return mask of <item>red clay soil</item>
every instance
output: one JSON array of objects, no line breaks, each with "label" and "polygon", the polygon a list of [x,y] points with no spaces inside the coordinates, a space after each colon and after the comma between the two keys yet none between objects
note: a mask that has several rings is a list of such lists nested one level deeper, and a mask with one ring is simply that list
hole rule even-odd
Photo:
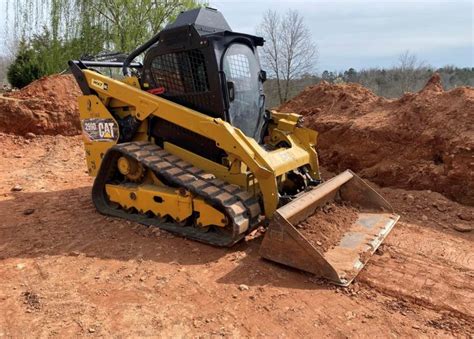
[{"label": "red clay soil", "polygon": [[13,92],[0,96],[0,132],[14,133],[20,135],[24,135],[27,133],[57,135],[77,135],[81,132],[79,117],[77,98],[81,93],[72,75],[52,75],[33,82],[19,91]]},{"label": "red clay soil", "polygon": [[317,209],[315,213],[305,220],[296,226],[298,229],[310,243],[324,253],[338,244],[348,230],[357,219],[358,215],[358,211],[353,206],[334,203],[330,203]]},{"label": "red clay soil", "polygon": [[[241,242],[232,248],[218,248],[176,237],[171,234],[124,220],[99,215],[91,200],[92,179],[88,176],[81,137],[41,136],[32,139],[0,134],[0,334],[6,338],[29,337],[268,337],[328,337],[332,338],[363,337],[443,337],[473,338],[474,332],[474,288],[472,281],[474,274],[473,232],[458,231],[472,226],[474,207],[458,204],[435,192],[425,191],[410,191],[385,187],[379,190],[402,218],[350,287],[342,288],[327,284],[309,274],[264,260],[258,255],[261,238]],[[21,191],[11,191],[16,185]]]},{"label": "red clay soil", "polygon": [[399,99],[390,100],[377,96],[369,90],[357,84],[331,84],[324,82],[307,88],[295,98],[278,108],[281,112],[295,112],[304,115],[306,125],[320,132],[318,148],[322,165],[332,171],[337,172],[350,168],[364,177],[382,186],[391,186],[409,189],[427,189],[439,192],[458,202],[474,206],[474,87],[461,87],[445,92],[441,85],[439,75],[434,74],[423,90],[417,93],[407,93]]}]

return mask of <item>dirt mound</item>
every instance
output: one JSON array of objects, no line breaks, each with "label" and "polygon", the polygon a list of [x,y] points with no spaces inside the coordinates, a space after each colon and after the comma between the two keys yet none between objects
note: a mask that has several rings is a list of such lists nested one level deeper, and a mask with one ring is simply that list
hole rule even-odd
[{"label": "dirt mound", "polygon": [[343,236],[357,220],[358,216],[358,210],[351,206],[335,203],[331,203],[318,208],[314,214],[296,226],[298,229],[312,245],[319,249],[324,253],[339,243]]},{"label": "dirt mound", "polygon": [[423,88],[421,92],[431,91],[438,92],[443,92],[444,90],[442,86],[441,79],[440,75],[437,73],[435,73],[428,81],[424,88]]},{"label": "dirt mound", "polygon": [[29,132],[37,134],[47,134],[54,135],[58,134],[67,135],[75,135],[81,133],[80,125],[77,98],[81,93],[72,75],[52,75],[40,79],[32,83],[19,91],[9,93],[0,98],[0,131],[15,134],[24,135]]},{"label": "dirt mound", "polygon": [[346,111],[346,113],[358,115],[359,112],[364,112],[360,108],[366,105],[383,99],[378,97],[369,90],[357,84],[344,84],[334,85],[322,80],[318,85],[309,86],[296,97],[281,106],[277,109],[283,112],[297,112],[301,114],[308,115],[316,114],[320,113],[325,114],[334,114],[335,112]]},{"label": "dirt mound", "polygon": [[435,74],[428,82],[424,89],[417,93],[407,93],[399,99],[391,100],[379,97],[358,84],[347,84],[337,85],[324,82],[306,89],[294,99],[282,105],[279,110],[285,112],[295,112],[305,115],[305,124],[315,129],[320,133],[318,147],[322,165],[335,172],[350,168],[364,177],[384,186],[392,186],[410,189],[429,189],[442,193],[455,200],[470,205],[474,205],[474,89],[470,87],[461,87],[445,92],[441,85],[439,75]]}]

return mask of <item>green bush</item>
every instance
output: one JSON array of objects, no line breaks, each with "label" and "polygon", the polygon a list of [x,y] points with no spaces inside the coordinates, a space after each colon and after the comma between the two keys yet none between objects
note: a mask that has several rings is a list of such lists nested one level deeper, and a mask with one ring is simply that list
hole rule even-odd
[{"label": "green bush", "polygon": [[40,63],[37,60],[35,51],[25,42],[21,42],[16,56],[14,61],[9,67],[7,73],[7,78],[12,87],[22,88],[24,87],[33,81],[45,75],[46,75],[44,70]]},{"label": "green bush", "polygon": [[81,39],[61,39],[53,36],[48,29],[44,28],[40,34],[36,34],[21,41],[14,61],[8,69],[7,78],[11,85],[15,87],[21,88],[27,85],[31,82],[43,76],[62,72],[68,68],[67,62],[72,59],[76,59],[86,52],[94,54],[98,53],[101,49],[100,45],[94,42],[85,42]]}]

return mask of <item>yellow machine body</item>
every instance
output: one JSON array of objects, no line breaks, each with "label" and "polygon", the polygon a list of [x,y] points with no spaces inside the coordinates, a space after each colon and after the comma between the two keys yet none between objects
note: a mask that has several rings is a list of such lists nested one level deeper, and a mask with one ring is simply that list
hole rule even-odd
[{"label": "yellow machine body", "polygon": [[[91,118],[114,119],[106,107],[123,108],[124,114],[129,114],[143,122],[134,140],[146,140],[147,119],[156,116],[211,139],[228,154],[228,167],[218,164],[172,144],[166,143],[164,149],[197,167],[212,173],[218,178],[227,182],[238,185],[244,189],[263,196],[264,214],[270,218],[276,210],[279,202],[278,191],[278,180],[288,172],[304,165],[309,165],[315,178],[319,178],[319,167],[316,149],[317,132],[298,125],[300,116],[296,114],[273,113],[274,124],[270,129],[269,143],[276,145],[282,142],[288,143],[290,147],[267,151],[252,138],[248,137],[225,121],[217,118],[213,118],[139,89],[137,79],[132,77],[120,82],[89,70],[83,70],[84,74],[90,87],[97,92],[99,96],[93,95],[79,97],[80,118],[84,125]],[[92,177],[96,175],[103,156],[108,149],[117,143],[119,135],[114,135],[108,140],[91,140],[85,132],[84,138],[89,172]]]},{"label": "yellow machine body", "polygon": [[[136,158],[130,159],[125,156],[115,159],[117,170],[128,179],[127,183],[102,183],[107,198],[95,205],[115,204],[131,215],[151,215],[156,218],[171,218],[175,224],[171,230],[180,233],[180,225],[190,218],[195,217],[195,228],[205,231],[212,227],[224,230],[233,221],[233,237],[223,245],[231,245],[255,227],[255,220],[267,222],[268,227],[260,252],[263,257],[322,276],[340,285],[349,284],[390,231],[398,219],[388,203],[360,178],[348,171],[326,182],[300,193],[289,202],[282,203],[280,189],[291,172],[304,167],[315,182],[319,182],[319,168],[316,148],[317,132],[301,126],[301,116],[294,114],[273,112],[263,146],[224,120],[207,115],[142,90],[136,77],[127,77],[121,81],[107,77],[91,70],[85,69],[83,75],[87,84],[94,94],[79,97],[79,107],[89,174],[95,177],[110,170],[102,165],[109,151],[120,145],[118,123],[114,117],[123,118],[131,116],[141,122],[131,142],[122,148]],[[338,245],[326,253],[310,244],[295,226],[323,205],[337,199],[360,207],[359,219],[350,226]],[[224,163],[217,163],[169,142],[158,148],[147,132],[149,122],[154,116],[212,140],[226,155]],[[181,183],[188,182],[187,186],[169,185],[151,172],[166,168],[165,178]],[[241,198],[238,203],[224,205],[234,194]],[[206,243],[219,244],[219,233]],[[199,235],[190,231],[189,237],[199,240]],[[128,214],[113,214],[109,214],[129,218]],[[259,202],[244,204],[252,199]],[[145,171],[145,165],[154,170]],[[195,177],[193,173],[206,172]],[[199,185],[206,188],[199,191]],[[214,186],[204,186],[212,182]]]}]

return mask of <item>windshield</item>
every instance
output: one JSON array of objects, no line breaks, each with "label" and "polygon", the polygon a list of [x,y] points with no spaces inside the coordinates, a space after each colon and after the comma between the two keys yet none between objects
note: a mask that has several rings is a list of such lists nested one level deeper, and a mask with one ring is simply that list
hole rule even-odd
[{"label": "windshield", "polygon": [[260,71],[260,67],[252,49],[246,45],[238,43],[233,43],[227,50],[224,56],[223,63],[223,67],[226,77],[227,85],[233,86],[234,96],[230,100],[229,115],[230,123],[241,130],[246,135],[259,141],[260,137],[260,132],[263,122],[264,100],[262,84],[259,77]]}]

